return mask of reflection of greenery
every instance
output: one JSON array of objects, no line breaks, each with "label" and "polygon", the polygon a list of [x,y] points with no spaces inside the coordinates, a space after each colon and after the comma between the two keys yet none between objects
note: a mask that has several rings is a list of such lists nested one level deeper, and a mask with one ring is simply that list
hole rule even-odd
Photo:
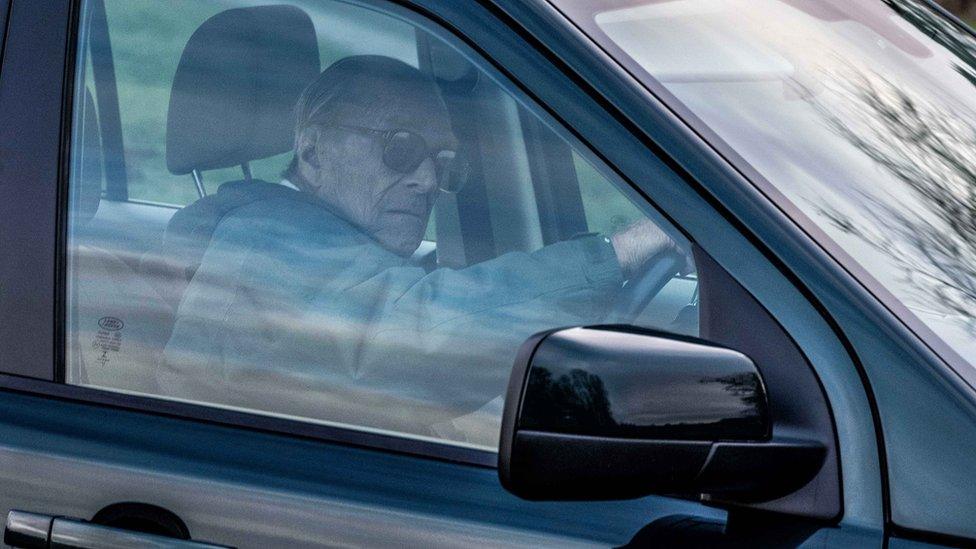
[{"label": "reflection of greenery", "polygon": [[956,70],[976,86],[976,39],[970,34],[960,29],[950,21],[936,13],[930,8],[915,0],[882,0],[922,32],[959,57],[965,63],[956,63]]},{"label": "reflection of greenery", "polygon": [[[701,403],[691,400],[675,405],[673,412],[677,417],[669,417],[664,409],[662,417],[635,424],[614,417],[613,406],[603,381],[599,375],[577,368],[556,374],[544,367],[534,366],[529,377],[522,417],[529,420],[528,428],[540,427],[557,431],[606,436],[672,436],[708,439],[715,436],[744,437],[754,436],[763,423],[765,402],[758,377],[750,373],[745,373],[699,379],[698,383],[721,389],[731,398],[738,399],[739,405],[727,397],[713,394],[715,402]],[[708,390],[701,393],[690,391],[686,397],[691,399],[700,394],[711,394]],[[720,412],[709,412],[709,406],[719,404]],[[628,402],[616,402],[627,413]],[[696,412],[698,417],[684,418],[679,416]],[[696,405],[701,409],[695,412]]]},{"label": "reflection of greenery", "polygon": [[762,416],[765,404],[760,387],[758,376],[748,373],[740,373],[717,378],[702,378],[699,383],[708,384],[721,383],[727,392],[739,398],[743,405],[740,415],[749,418],[754,418]]},{"label": "reflection of greenery", "polygon": [[853,72],[835,79],[842,83],[836,93],[847,103],[846,116],[842,117],[825,109],[821,110],[832,129],[902,182],[911,193],[909,200],[900,201],[891,195],[884,200],[865,194],[861,197],[869,206],[865,214],[871,223],[858,222],[834,208],[822,211],[841,230],[855,236],[895,260],[901,267],[908,282],[919,294],[920,301],[935,306],[940,314],[957,314],[971,322],[976,320],[976,127],[972,113],[963,114],[923,101],[881,76]]},{"label": "reflection of greenery", "polygon": [[538,417],[543,425],[570,425],[579,426],[583,432],[607,432],[618,425],[612,414],[606,390],[601,379],[597,376],[580,369],[574,369],[554,380],[550,370],[543,368],[534,368],[529,380],[528,393],[536,397]]},{"label": "reflection of greenery", "polygon": [[612,234],[628,226],[644,216],[634,205],[601,174],[590,164],[574,152],[573,157],[589,231]]}]

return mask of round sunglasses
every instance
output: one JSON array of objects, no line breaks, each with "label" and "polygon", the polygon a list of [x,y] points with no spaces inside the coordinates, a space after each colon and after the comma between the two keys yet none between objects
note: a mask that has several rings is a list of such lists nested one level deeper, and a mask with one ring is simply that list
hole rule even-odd
[{"label": "round sunglasses", "polygon": [[434,164],[438,187],[441,191],[453,194],[459,192],[466,182],[468,170],[466,162],[458,155],[457,151],[448,149],[431,150],[422,136],[410,131],[401,129],[383,130],[351,125],[338,125],[339,128],[364,134],[379,136],[383,141],[383,150],[382,161],[389,169],[402,174],[409,174],[416,170],[426,158],[431,158]]}]

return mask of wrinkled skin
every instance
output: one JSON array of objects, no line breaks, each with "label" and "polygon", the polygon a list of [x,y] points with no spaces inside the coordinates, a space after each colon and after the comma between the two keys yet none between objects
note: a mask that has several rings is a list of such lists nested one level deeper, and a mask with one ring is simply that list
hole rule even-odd
[{"label": "wrinkled skin", "polygon": [[446,108],[433,84],[411,83],[396,94],[382,94],[370,107],[346,103],[339,107],[332,123],[308,127],[299,134],[296,147],[299,171],[304,189],[315,194],[335,209],[343,218],[366,232],[386,248],[402,256],[407,256],[414,252],[422,241],[438,190],[433,159],[427,158],[411,173],[397,173],[383,164],[383,141],[380,136],[348,130],[339,126],[348,125],[384,130],[403,129],[422,135],[431,150],[456,149],[457,143],[451,131]]}]

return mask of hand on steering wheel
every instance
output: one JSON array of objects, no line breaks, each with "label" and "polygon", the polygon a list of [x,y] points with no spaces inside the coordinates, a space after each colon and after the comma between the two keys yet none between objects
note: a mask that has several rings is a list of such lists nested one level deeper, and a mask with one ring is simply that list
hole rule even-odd
[{"label": "hand on steering wheel", "polygon": [[606,318],[606,322],[612,324],[633,324],[640,314],[663,287],[677,274],[682,270],[686,261],[684,255],[676,249],[672,248],[665,251],[650,259],[646,264],[647,268],[637,276],[628,280],[625,285],[618,293],[613,307]]},{"label": "hand on steering wheel", "polygon": [[686,268],[685,256],[670,237],[657,225],[648,219],[641,219],[623,230],[615,234],[609,239],[614,248],[623,273],[627,280],[625,287],[619,292],[613,308],[607,317],[607,322],[632,324],[653,298],[674,276]]}]

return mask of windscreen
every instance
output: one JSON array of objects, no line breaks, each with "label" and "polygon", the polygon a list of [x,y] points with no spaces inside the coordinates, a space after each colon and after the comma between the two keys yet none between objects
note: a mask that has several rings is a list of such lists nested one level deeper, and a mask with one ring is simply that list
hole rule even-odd
[{"label": "windscreen", "polygon": [[961,357],[976,357],[976,92],[976,39],[962,27],[922,3],[911,0],[725,0],[588,1],[564,0],[555,3],[612,53],[636,68],[641,78],[661,85],[673,101],[728,145],[809,218]]}]

